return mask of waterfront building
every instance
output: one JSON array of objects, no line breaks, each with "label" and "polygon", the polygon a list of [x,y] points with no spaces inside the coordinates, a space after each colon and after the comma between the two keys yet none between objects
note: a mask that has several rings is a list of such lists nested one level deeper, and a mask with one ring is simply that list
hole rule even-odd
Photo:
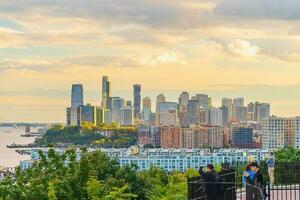
[{"label": "waterfront building", "polygon": [[273,116],[268,119],[263,119],[262,122],[262,148],[273,149],[285,148],[290,146],[298,148],[300,148],[299,142],[300,140],[300,117],[294,117],[290,118],[278,117]]},{"label": "waterfront building", "polygon": [[72,85],[71,100],[71,107],[76,107],[82,105],[84,105],[83,96],[83,88],[82,84],[74,84]]},{"label": "waterfront building", "polygon": [[[122,148],[116,149],[112,148],[106,149],[99,149],[107,155],[112,158],[116,158],[121,166],[125,166],[133,164],[137,166],[139,171],[148,170],[152,166],[156,166],[161,168],[169,172],[176,171],[185,172],[187,169],[192,168],[198,170],[200,166],[205,166],[210,163],[216,165],[220,165],[224,163],[232,164],[249,162],[251,160],[261,161],[268,157],[269,153],[269,150],[261,150],[239,149],[221,149],[215,150],[211,152],[207,149],[197,149],[199,148],[189,149],[184,148],[178,149],[164,149],[160,148],[148,149],[132,147],[133,148]],[[25,160],[20,162],[20,167],[22,171],[31,167],[34,161],[39,159],[39,155],[37,150],[31,150],[31,160]],[[77,151],[77,160],[81,159],[80,158],[80,151]],[[88,149],[88,151],[92,151],[96,149]]]},{"label": "waterfront building", "polygon": [[134,105],[134,116],[135,118],[139,118],[139,116],[141,109],[141,85],[139,84],[135,84],[134,86],[133,84],[134,91],[133,89]]},{"label": "waterfront building", "polygon": [[121,107],[120,110],[120,124],[126,126],[134,125],[133,124],[133,110],[132,106],[124,106],[126,107]]},{"label": "waterfront building", "polygon": [[109,80],[108,77],[109,76],[103,76],[102,79],[102,96],[101,107],[104,108],[108,109],[108,101],[110,97],[110,89],[111,85]]}]

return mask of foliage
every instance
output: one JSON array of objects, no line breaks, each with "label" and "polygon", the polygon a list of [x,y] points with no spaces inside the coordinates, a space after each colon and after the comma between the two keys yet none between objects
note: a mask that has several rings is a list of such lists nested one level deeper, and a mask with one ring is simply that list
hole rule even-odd
[{"label": "foliage", "polygon": [[[182,200],[186,199],[187,187],[187,174],[176,172],[168,174],[162,169],[156,167],[152,167],[148,170],[144,171],[138,171],[136,166],[132,165],[130,166],[120,167],[117,160],[110,158],[100,151],[87,152],[85,148],[80,152],[81,158],[77,160],[77,152],[73,149],[68,149],[63,153],[59,153],[52,149],[46,154],[39,152],[40,160],[34,163],[32,167],[24,171],[17,168],[15,179],[7,178],[0,182],[0,199],[3,200],[64,200],[170,200],[168,199]],[[189,170],[190,175],[197,172]]]},{"label": "foliage", "polygon": [[[104,124],[98,127],[90,123],[83,122],[81,127],[77,126],[68,126],[64,127],[60,126],[55,126],[50,129],[44,134],[42,138],[36,140],[36,143],[40,145],[46,145],[50,147],[55,146],[52,144],[63,144],[86,145],[93,145],[99,147],[109,148],[111,147],[118,148],[122,148],[131,146],[136,144],[136,135],[137,137],[136,129],[131,127],[116,127],[118,126],[113,124],[111,125],[106,125]],[[111,138],[106,137],[101,133],[105,131],[109,131],[113,134]]]}]

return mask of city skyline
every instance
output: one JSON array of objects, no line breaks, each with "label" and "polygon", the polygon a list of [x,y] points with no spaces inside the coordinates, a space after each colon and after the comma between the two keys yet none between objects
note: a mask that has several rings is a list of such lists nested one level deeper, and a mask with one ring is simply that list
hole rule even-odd
[{"label": "city skyline", "polygon": [[125,4],[120,0],[94,0],[84,3],[78,0],[55,1],[43,0],[21,2],[14,0],[0,3],[0,121],[17,122],[64,122],[64,111],[70,100],[70,85],[74,83],[84,84],[85,102],[98,105],[101,98],[99,77],[105,74],[110,77],[113,89],[112,95],[132,99],[132,85],[138,83],[142,85],[142,97],[149,96],[153,101],[158,93],[164,93],[170,101],[175,101],[183,90],[193,94],[198,93],[210,94],[213,104],[219,106],[222,97],[231,97],[244,96],[247,103],[252,101],[269,102],[273,105],[272,113],[281,116],[293,116],[300,115],[300,74],[299,61],[300,49],[299,14],[300,4],[295,0],[287,0],[283,3],[279,0],[270,1],[266,0],[256,0],[249,2],[242,0],[232,0],[176,1],[166,0],[161,2],[129,0]]}]

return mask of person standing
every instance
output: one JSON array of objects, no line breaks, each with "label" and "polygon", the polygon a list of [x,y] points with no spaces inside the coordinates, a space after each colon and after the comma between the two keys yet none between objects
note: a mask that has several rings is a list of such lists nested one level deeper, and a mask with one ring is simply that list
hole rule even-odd
[{"label": "person standing", "polygon": [[270,154],[268,160],[266,161],[268,168],[268,173],[270,181],[271,186],[273,186],[275,179],[274,175],[275,163],[275,159],[273,153],[274,152],[270,152]]},{"label": "person standing", "polygon": [[203,177],[206,183],[206,192],[207,200],[217,200],[218,198],[218,184],[217,179],[218,181],[218,175],[214,170],[214,165],[210,164],[209,163],[206,167],[206,172],[203,171],[203,166],[200,166],[199,170],[199,174]]},{"label": "person standing", "polygon": [[251,171],[255,173],[255,176],[254,181],[251,181],[252,185],[256,186],[257,188],[255,192],[254,193],[254,199],[265,199],[267,195],[266,193],[264,180],[263,173],[262,174],[261,170],[256,162],[254,162],[250,164],[250,167]]}]

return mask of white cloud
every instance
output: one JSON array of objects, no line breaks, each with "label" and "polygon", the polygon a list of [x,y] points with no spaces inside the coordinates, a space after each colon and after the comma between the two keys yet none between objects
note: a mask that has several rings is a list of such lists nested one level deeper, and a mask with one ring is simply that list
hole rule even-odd
[{"label": "white cloud", "polygon": [[163,53],[157,56],[152,56],[154,57],[149,56],[145,56],[141,57],[140,64],[144,66],[155,67],[160,65],[161,64],[174,63],[182,65],[186,65],[186,61],[182,59],[178,58],[177,54],[172,52],[170,53]]},{"label": "white cloud", "polygon": [[260,48],[258,46],[250,44],[248,41],[243,40],[239,39],[235,39],[232,43],[227,46],[229,52],[236,55],[243,57],[253,57],[260,53]]}]

